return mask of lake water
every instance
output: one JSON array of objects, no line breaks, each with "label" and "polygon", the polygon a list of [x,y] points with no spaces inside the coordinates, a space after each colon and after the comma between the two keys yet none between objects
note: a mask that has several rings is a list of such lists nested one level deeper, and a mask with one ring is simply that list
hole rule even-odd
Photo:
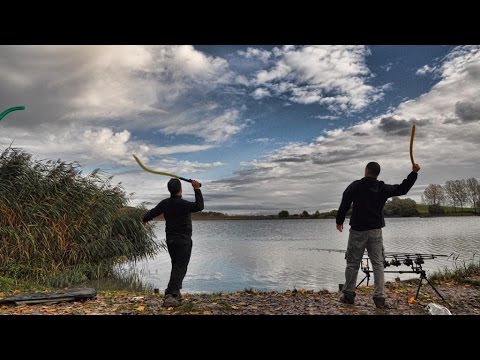
[{"label": "lake water", "polygon": [[[346,250],[349,226],[341,233],[335,230],[335,219],[321,220],[281,220],[193,221],[193,249],[190,263],[183,285],[183,292],[230,292],[252,288],[260,290],[284,290],[298,288],[316,290],[327,289],[331,291],[338,290],[338,284],[344,282],[345,258],[342,252],[319,250],[326,249]],[[476,261],[480,256],[480,217],[445,217],[441,218],[387,218],[383,233],[385,252],[429,253],[449,255],[453,253],[468,262],[477,253]],[[171,267],[169,255],[166,251],[161,251],[155,259],[136,263],[143,282],[163,292],[168,282]],[[453,267],[454,263],[452,258],[437,258],[432,260],[425,260],[424,269],[428,269],[427,276],[434,269],[442,269],[446,266]],[[155,229],[159,241],[165,239],[164,222],[156,222]],[[388,281],[398,276],[402,279],[419,278],[419,274],[385,274]],[[403,265],[399,267],[390,267],[385,270],[411,270]],[[360,269],[358,281],[365,276]]]}]

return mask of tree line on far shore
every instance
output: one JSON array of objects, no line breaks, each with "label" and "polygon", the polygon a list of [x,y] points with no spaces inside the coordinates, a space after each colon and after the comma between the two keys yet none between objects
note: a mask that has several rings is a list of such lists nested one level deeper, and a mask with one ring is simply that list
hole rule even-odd
[{"label": "tree line on far shore", "polygon": [[337,210],[333,210],[326,212],[320,213],[318,210],[314,213],[310,214],[305,209],[302,213],[298,214],[294,214],[290,215],[290,214],[287,210],[283,210],[278,213],[278,217],[281,218],[307,218],[320,219],[331,218],[335,218],[337,214]]},{"label": "tree line on far shore", "polygon": [[467,179],[453,180],[446,181],[445,185],[435,184],[429,184],[426,188],[422,196],[422,202],[426,205],[428,205],[428,212],[432,214],[441,214],[445,213],[445,206],[450,206],[455,213],[459,207],[461,212],[463,212],[465,208],[470,208],[475,214],[480,207],[480,184],[478,180],[472,177]]},{"label": "tree line on far shore", "polygon": [[[388,217],[398,217],[423,216],[428,214],[433,215],[464,213],[480,213],[480,183],[477,179],[472,177],[472,178],[457,180],[449,180],[443,186],[438,184],[429,184],[422,195],[422,204],[418,204],[411,198],[402,199],[398,197],[393,197],[386,202],[384,209],[384,215]],[[285,219],[322,219],[335,218],[337,214],[337,209],[324,212],[315,211],[312,214],[305,210],[300,213],[291,214],[288,210],[281,210],[277,215],[229,215],[218,212],[204,212],[196,216],[200,218],[221,218],[234,219],[238,218],[265,219],[272,219],[276,218]],[[351,215],[352,208],[347,213],[347,218]]]}]

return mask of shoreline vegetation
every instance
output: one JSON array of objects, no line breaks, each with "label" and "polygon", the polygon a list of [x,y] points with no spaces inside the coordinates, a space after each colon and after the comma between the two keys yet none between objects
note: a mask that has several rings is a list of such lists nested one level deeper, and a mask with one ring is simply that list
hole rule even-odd
[{"label": "shoreline vegetation", "polygon": [[[303,289],[297,289],[282,291],[263,291],[251,288],[236,292],[200,294],[196,293],[184,293],[182,304],[178,307],[163,308],[163,294],[156,294],[149,290],[99,290],[95,299],[73,302],[49,303],[30,305],[0,305],[0,315],[150,315],[427,315],[426,305],[432,302],[446,306],[453,315],[480,315],[480,262],[439,271],[428,276],[447,301],[443,302],[429,285],[423,282],[418,298],[414,299],[418,285],[419,279],[413,279],[401,281],[387,282],[385,290],[392,308],[386,309],[377,309],[372,301],[373,286],[359,286],[354,306],[338,302],[339,293],[325,290],[316,291]],[[52,291],[56,290],[17,283],[16,287],[13,280],[0,277],[0,299],[26,291]]]}]

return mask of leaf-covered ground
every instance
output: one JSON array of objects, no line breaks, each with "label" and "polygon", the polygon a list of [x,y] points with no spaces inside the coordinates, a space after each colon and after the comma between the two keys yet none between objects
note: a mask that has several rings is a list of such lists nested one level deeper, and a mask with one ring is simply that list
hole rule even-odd
[{"label": "leaf-covered ground", "polygon": [[[386,292],[393,309],[376,309],[372,299],[372,286],[358,288],[355,305],[338,303],[339,293],[324,291],[314,292],[301,289],[283,292],[259,292],[254,290],[222,294],[184,294],[182,305],[176,308],[162,308],[163,295],[126,292],[99,292],[96,298],[80,302],[68,302],[32,305],[0,305],[0,314],[16,315],[21,314],[49,315],[60,314],[89,315],[120,314],[139,315],[245,315],[353,315],[421,315],[428,314],[425,308],[428,303],[432,302],[444,305],[455,315],[465,314],[472,315],[480,315],[480,276],[475,276],[465,284],[457,284],[452,281],[434,284],[447,300],[448,304],[444,303],[427,283],[422,285],[419,298],[414,301],[418,280],[402,282],[387,283]],[[0,299],[20,291],[0,293]]]}]

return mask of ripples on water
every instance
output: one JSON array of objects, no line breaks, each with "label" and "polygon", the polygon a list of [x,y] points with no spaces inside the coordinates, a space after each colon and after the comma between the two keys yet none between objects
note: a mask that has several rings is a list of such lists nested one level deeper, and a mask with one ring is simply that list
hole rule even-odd
[{"label": "ripples on water", "polygon": [[[349,230],[339,233],[335,228],[335,219],[322,220],[200,221],[193,222],[193,248],[191,260],[183,286],[183,292],[228,292],[253,288],[261,290],[283,290],[296,288],[338,290],[338,284],[344,282],[344,270],[345,266],[344,253],[340,251],[346,249]],[[388,218],[383,233],[384,243],[386,252],[432,253],[449,255],[453,253],[468,261],[476,252],[480,257],[480,217],[445,217],[443,218]],[[170,260],[167,252],[162,251],[155,259],[141,262],[137,264],[141,277],[148,285],[163,290],[168,282],[170,270]],[[438,258],[433,260],[426,260],[424,267],[428,274],[431,270],[454,266],[452,259]],[[388,281],[398,276],[402,279],[418,278],[418,274],[385,274]],[[158,240],[165,239],[164,222],[156,222],[156,231]],[[410,270],[403,266],[389,269]],[[359,280],[363,279],[364,273],[359,271]],[[322,251],[318,249],[332,249],[338,251]]]}]

